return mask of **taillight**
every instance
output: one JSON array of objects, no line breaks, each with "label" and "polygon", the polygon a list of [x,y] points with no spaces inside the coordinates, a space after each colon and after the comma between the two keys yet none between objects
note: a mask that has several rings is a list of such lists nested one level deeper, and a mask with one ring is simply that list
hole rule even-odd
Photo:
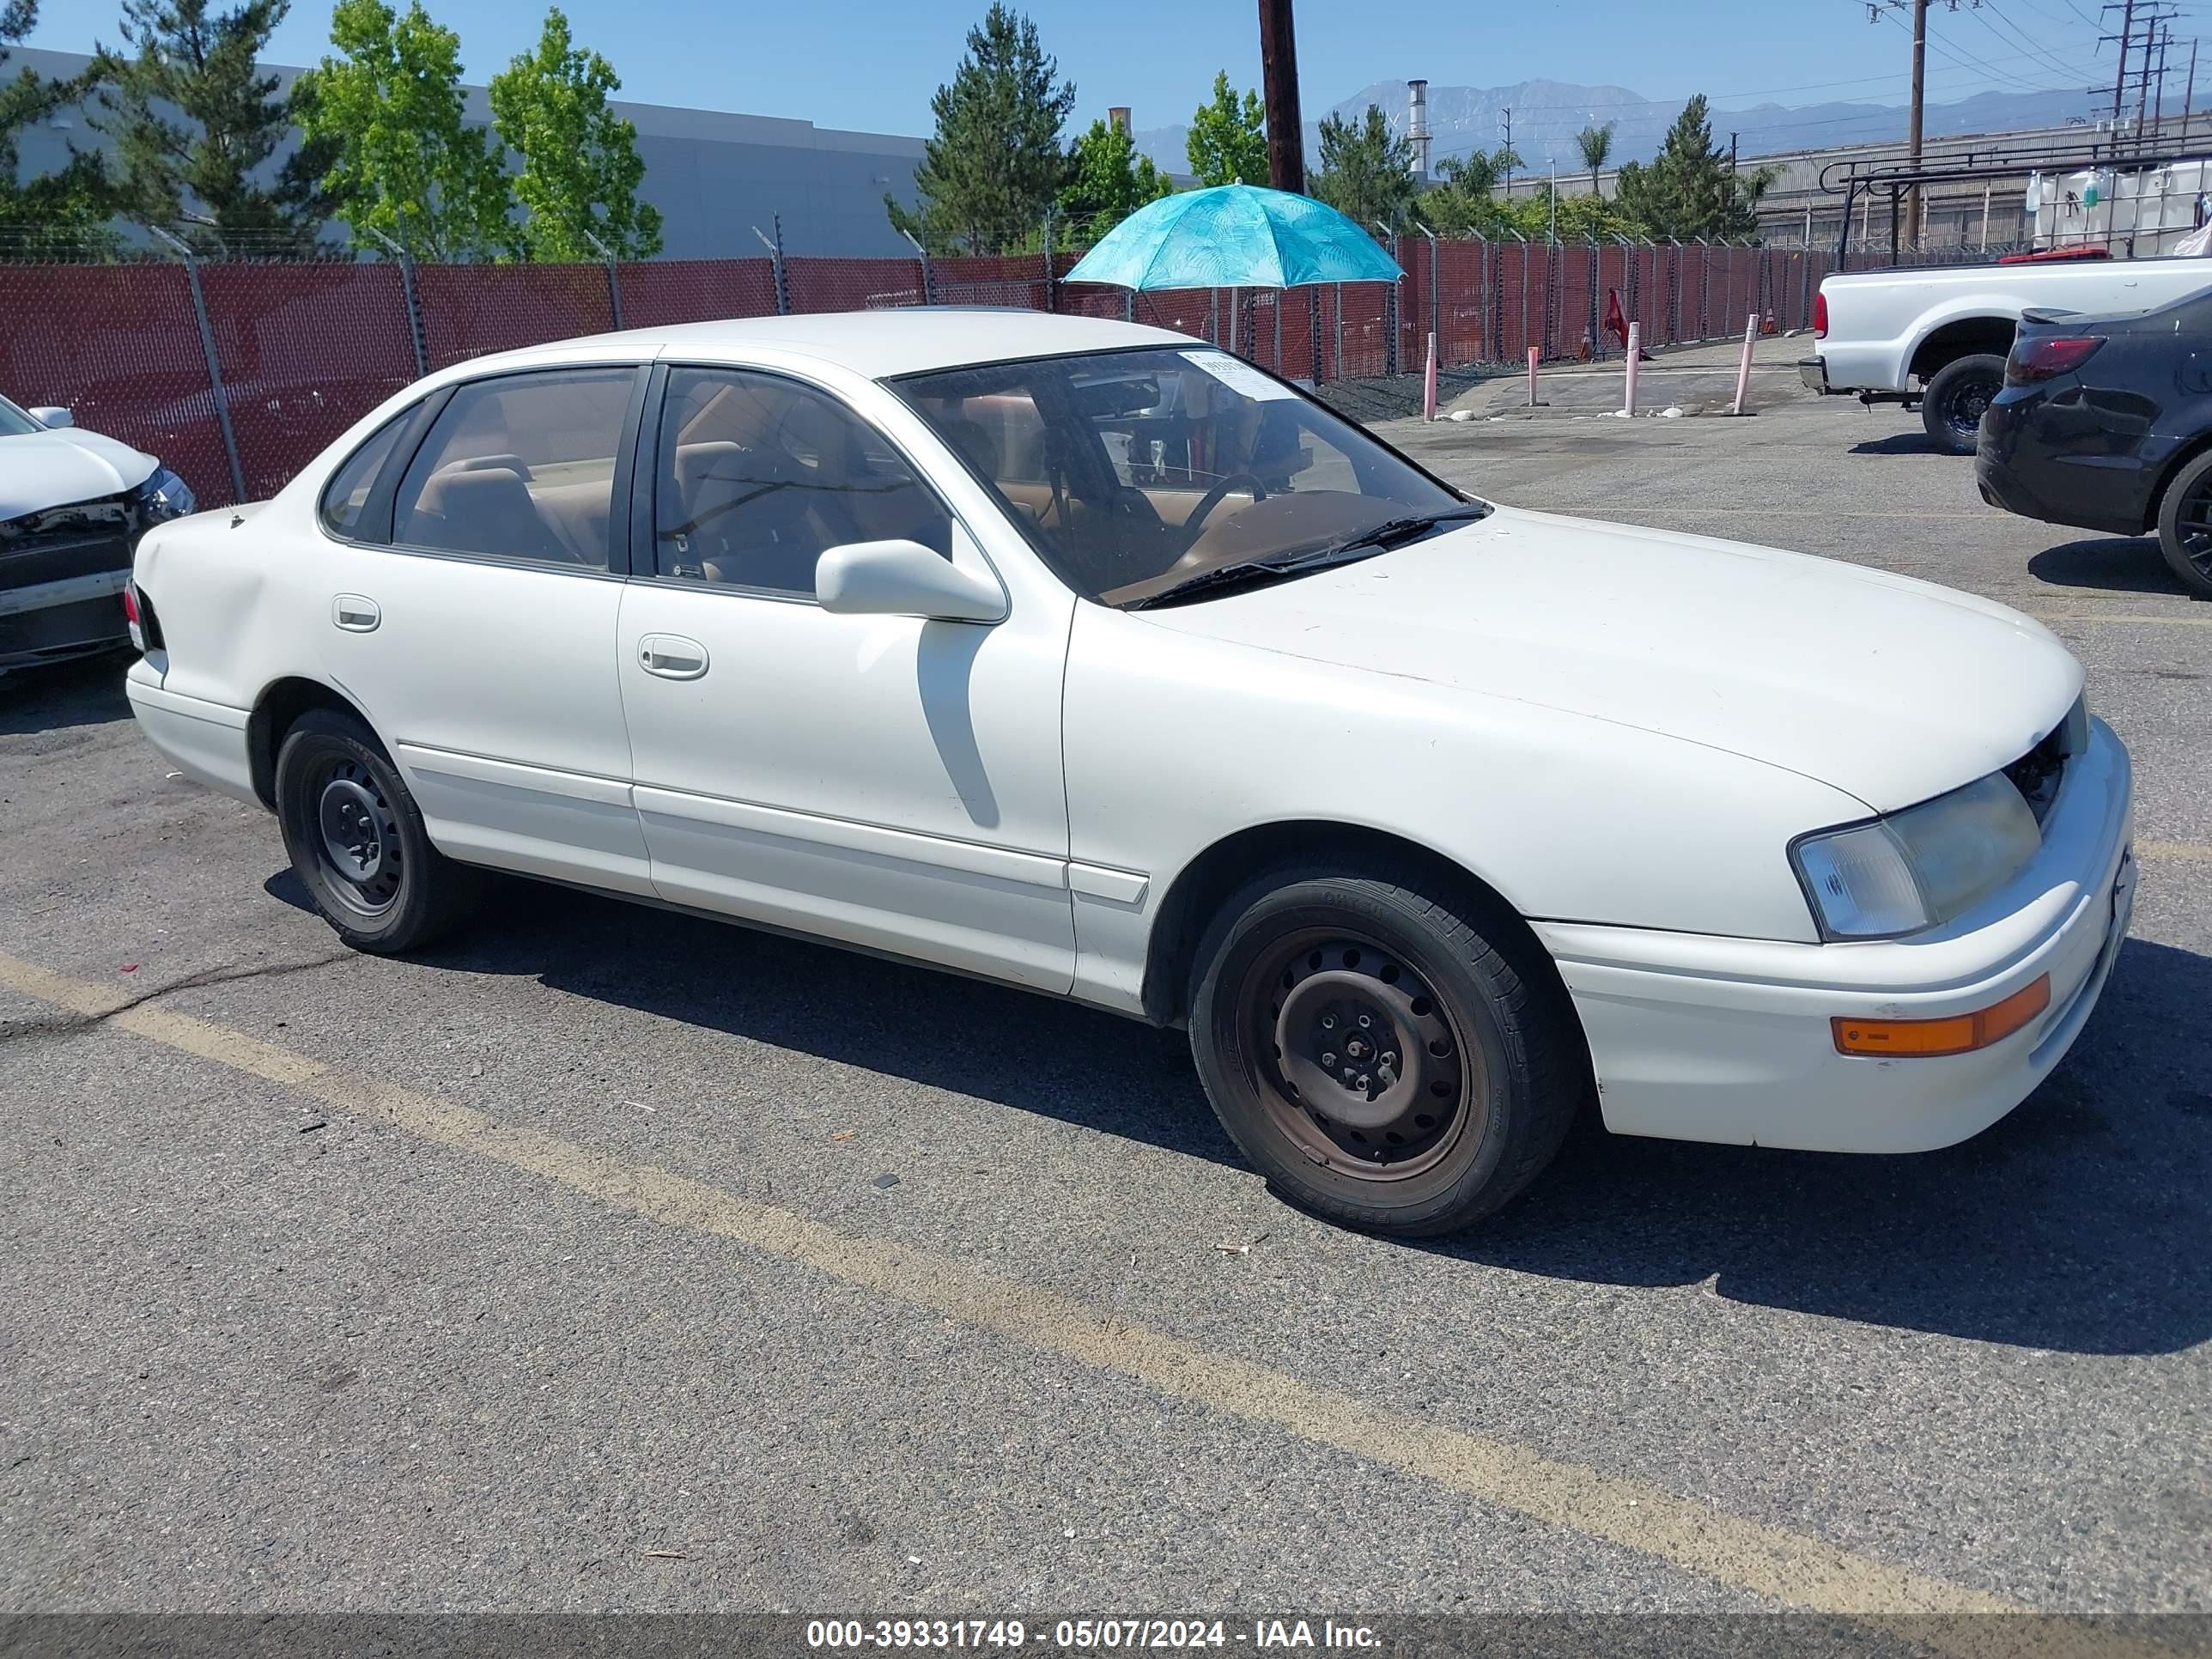
[{"label": "taillight", "polygon": [[142,653],[161,647],[163,643],[151,602],[138,589],[134,580],[129,580],[121,592],[122,606],[131,645]]},{"label": "taillight", "polygon": [[2038,383],[2076,370],[2105,343],[2103,337],[2034,337],[2017,341],[2007,364],[2006,384],[2017,386]]},{"label": "taillight", "polygon": [[1825,338],[1828,330],[1828,311],[1825,291],[1817,291],[1814,298],[1812,319],[1814,333],[1816,338]]}]

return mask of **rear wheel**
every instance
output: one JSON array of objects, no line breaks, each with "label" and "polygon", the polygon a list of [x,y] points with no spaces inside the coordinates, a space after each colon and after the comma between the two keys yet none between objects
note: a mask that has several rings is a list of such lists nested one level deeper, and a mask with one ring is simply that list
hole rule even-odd
[{"label": "rear wheel", "polygon": [[2161,502],[2157,527],[2161,553],[2176,575],[2197,598],[2212,598],[2212,452],[2191,460],[2171,483]]},{"label": "rear wheel", "polygon": [[317,708],[304,714],[284,735],[276,765],[275,792],[281,831],[294,867],[323,916],[348,944],[366,951],[391,955],[428,944],[465,915],[477,893],[475,872],[447,859],[430,844],[422,817],[404,780],[361,720],[334,709]]},{"label": "rear wheel", "polygon": [[1334,1222],[1385,1234],[1426,1237],[1460,1230],[1500,1208],[1534,1177],[1556,1152],[1583,1094],[1578,1032],[1563,993],[1510,931],[1466,897],[1443,891],[1425,871],[1366,877],[1290,869],[1260,877],[1227,902],[1202,945],[1189,1025],[1198,1070],[1223,1125],[1281,1196]]},{"label": "rear wheel", "polygon": [[1930,439],[1949,453],[1966,455],[1975,453],[1982,415],[2002,387],[2006,360],[2002,355],[1978,354],[1956,359],[1942,368],[1928,381],[1922,402],[1923,423]]}]

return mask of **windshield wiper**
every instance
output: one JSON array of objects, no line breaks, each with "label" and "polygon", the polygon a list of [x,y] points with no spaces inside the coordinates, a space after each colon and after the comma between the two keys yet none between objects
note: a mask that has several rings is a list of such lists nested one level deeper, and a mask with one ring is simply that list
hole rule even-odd
[{"label": "windshield wiper", "polygon": [[1389,520],[1334,544],[1326,551],[1331,556],[1361,549],[1388,550],[1407,544],[1445,525],[1474,521],[1487,516],[1492,509],[1487,503],[1470,502],[1451,508]]},{"label": "windshield wiper", "polygon": [[1371,556],[1404,544],[1446,525],[1480,520],[1492,510],[1486,503],[1473,502],[1434,513],[1404,516],[1387,520],[1354,536],[1316,551],[1273,559],[1242,561],[1202,571],[1158,592],[1133,602],[1124,608],[1133,611],[1157,607],[1229,586],[1255,586]]}]

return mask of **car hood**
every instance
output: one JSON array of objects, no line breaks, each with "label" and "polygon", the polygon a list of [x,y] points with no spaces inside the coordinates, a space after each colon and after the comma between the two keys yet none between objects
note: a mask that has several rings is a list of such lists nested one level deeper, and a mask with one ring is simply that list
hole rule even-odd
[{"label": "car hood", "polygon": [[1484,520],[1370,559],[1229,596],[1144,613],[1147,621],[1193,635],[1604,720],[1742,755],[1821,781],[1885,812],[1928,799],[2011,763],[2060,721],[2081,690],[2081,665],[2042,625],[2000,605],[1911,579],[1778,550],[1500,507]]},{"label": "car hood", "polygon": [[28,434],[0,436],[0,521],[56,507],[112,495],[144,482],[158,467],[156,459],[101,434],[75,428],[49,428]]}]

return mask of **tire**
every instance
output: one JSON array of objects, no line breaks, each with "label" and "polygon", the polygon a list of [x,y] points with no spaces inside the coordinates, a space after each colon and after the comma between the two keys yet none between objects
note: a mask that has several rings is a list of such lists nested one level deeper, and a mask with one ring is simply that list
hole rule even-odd
[{"label": "tire", "polygon": [[2212,599],[2212,452],[2188,462],[2164,492],[2156,523],[2160,549],[2171,569],[2196,598]]},{"label": "tire", "polygon": [[373,954],[398,954],[429,944],[466,915],[477,896],[476,873],[447,858],[432,846],[410,790],[365,725],[347,713],[319,708],[303,714],[281,739],[273,788],[283,839],[295,870],[322,915],[349,946]]},{"label": "tire", "polygon": [[2002,386],[2007,357],[1996,354],[1978,354],[1955,359],[1938,371],[1927,383],[1920,406],[1924,428],[1938,448],[1951,454],[1969,455],[1975,453],[1981,414]]},{"label": "tire", "polygon": [[1553,1158],[1588,1091],[1586,1051],[1565,989],[1488,905],[1448,890],[1421,869],[1359,874],[1291,867],[1260,875],[1225,902],[1201,943],[1188,1022],[1197,1069],[1220,1122],[1279,1196],[1328,1220],[1358,1230],[1397,1237],[1431,1237],[1459,1231],[1499,1210]]}]

